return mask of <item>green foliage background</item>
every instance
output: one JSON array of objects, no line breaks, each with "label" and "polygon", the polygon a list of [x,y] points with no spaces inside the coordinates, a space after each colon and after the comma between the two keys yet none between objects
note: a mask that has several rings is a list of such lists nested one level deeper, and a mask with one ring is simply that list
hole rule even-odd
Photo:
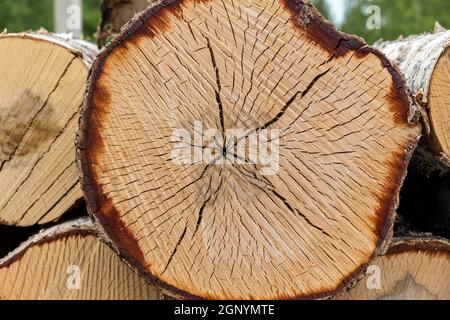
[{"label": "green foliage background", "polygon": [[[53,30],[53,6],[54,0],[0,0],[0,31],[6,29],[10,32],[18,32],[30,30],[36,30],[42,27],[50,31]],[[84,29],[85,37],[90,40],[96,39],[95,38],[96,29],[100,18],[100,4],[101,0],[83,0]]]},{"label": "green foliage background", "polygon": [[[439,22],[446,28],[450,28],[450,0],[352,0],[347,0],[347,11],[346,18],[342,26],[342,30],[348,33],[355,34],[362,36],[367,42],[371,44],[381,38],[388,40],[392,40],[401,36],[406,36],[414,34],[419,34],[424,32],[433,30],[435,22]],[[382,28],[378,30],[367,30],[366,23],[368,15],[366,10],[369,5],[377,5],[381,8]]]},{"label": "green foliage background", "polygon": [[[450,28],[450,0],[345,0],[347,11],[345,19],[340,28],[346,32],[364,37],[368,43],[372,43],[381,38],[388,40],[395,39],[401,35],[405,36],[432,30],[435,21],[439,21],[444,27]],[[53,29],[53,0],[0,0],[0,31],[6,28],[11,32],[18,32],[43,27],[49,30]],[[85,36],[90,40],[95,41],[95,34],[97,25],[100,18],[100,0],[83,0]],[[379,30],[367,30],[366,23],[369,15],[366,10],[369,5],[378,5],[381,9],[383,27]],[[333,17],[332,10],[327,0],[311,0],[316,6],[330,21]]]}]

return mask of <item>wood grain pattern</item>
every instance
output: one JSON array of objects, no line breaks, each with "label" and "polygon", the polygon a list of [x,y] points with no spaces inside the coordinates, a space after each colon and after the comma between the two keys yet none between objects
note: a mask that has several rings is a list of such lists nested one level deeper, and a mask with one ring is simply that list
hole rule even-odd
[{"label": "wood grain pattern", "polygon": [[372,264],[371,273],[365,276],[352,290],[337,297],[337,299],[344,300],[446,300],[450,299],[450,245],[448,241],[437,239],[418,239],[411,238],[396,240],[385,255],[376,259]]},{"label": "wood grain pattern", "polygon": [[[420,125],[407,121],[414,118],[401,75],[380,52],[369,48],[359,39],[339,33],[308,3],[301,1],[236,0],[230,1],[185,1],[160,1],[136,18],[100,55],[94,64],[84,108],[78,140],[78,159],[83,178],[82,183],[88,206],[120,253],[148,279],[173,296],[195,298],[246,299],[315,298],[333,295],[361,273],[376,255],[383,253],[390,238],[399,189],[404,177],[407,164],[420,134]],[[261,175],[262,164],[233,163],[234,155],[225,134],[228,129],[243,129],[242,139],[255,132],[279,129],[280,135],[279,170],[273,175]],[[207,145],[192,145],[194,150],[206,150],[218,156],[211,162],[179,165],[172,161],[173,131],[182,128],[194,135],[196,121],[219,132],[223,140]]]},{"label": "wood grain pattern", "polygon": [[42,232],[25,242],[16,250],[0,261],[0,295],[1,299],[38,300],[134,300],[163,299],[162,295],[154,288],[148,284],[119,259],[115,252],[97,238],[97,233],[93,223],[90,219],[85,218],[68,222]]},{"label": "wood grain pattern", "polygon": [[96,52],[93,46],[80,41],[76,41],[67,36],[58,36],[45,33],[31,33],[27,34],[0,34],[0,92],[2,92],[0,99],[0,222],[7,225],[29,226],[35,224],[44,224],[58,218],[78,200],[82,195],[75,164],[74,140],[78,125],[79,114],[88,75],[88,69]]}]

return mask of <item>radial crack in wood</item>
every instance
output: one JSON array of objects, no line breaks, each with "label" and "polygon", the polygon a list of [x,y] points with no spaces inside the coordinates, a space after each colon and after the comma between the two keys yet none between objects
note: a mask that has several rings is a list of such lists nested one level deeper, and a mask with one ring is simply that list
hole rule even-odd
[{"label": "radial crack in wood", "polygon": [[385,255],[376,259],[369,268],[368,273],[353,289],[346,293],[340,295],[335,299],[344,300],[450,300],[450,242],[438,239],[418,239],[410,238],[396,240]]},{"label": "radial crack in wood", "polygon": [[162,295],[155,288],[148,284],[123,262],[119,258],[112,249],[98,239],[98,235],[94,224],[88,217],[68,222],[46,230],[42,231],[25,242],[17,249],[0,261],[0,299],[41,300],[134,300],[163,299]]},{"label": "radial crack in wood", "polygon": [[399,190],[410,157],[421,131],[420,125],[406,120],[413,118],[403,78],[381,53],[366,46],[360,39],[339,33],[309,4],[303,1],[202,1],[160,1],[133,20],[99,56],[94,65],[86,97],[78,139],[78,161],[83,176],[82,183],[88,206],[118,251],[150,281],[174,297],[233,299],[315,298],[333,295],[362,273],[373,258],[385,250],[390,239]]},{"label": "radial crack in wood", "polygon": [[27,226],[46,223],[57,219],[77,201],[82,195],[75,163],[74,141],[79,119],[79,112],[82,104],[89,68],[96,53],[94,46],[64,35],[54,35],[41,32],[22,34],[4,34],[0,35],[0,168],[0,222],[7,225]]}]

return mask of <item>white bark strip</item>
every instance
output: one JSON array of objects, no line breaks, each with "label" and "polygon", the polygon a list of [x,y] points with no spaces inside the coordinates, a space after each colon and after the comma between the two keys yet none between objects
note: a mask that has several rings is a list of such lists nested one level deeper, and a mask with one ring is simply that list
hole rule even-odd
[{"label": "white bark strip", "polygon": [[0,36],[14,37],[31,38],[47,41],[51,42],[64,47],[76,55],[82,58],[87,67],[90,68],[98,52],[97,47],[93,44],[89,42],[82,40],[74,38],[73,34],[67,33],[51,33],[43,29],[35,32],[17,33],[6,33],[0,34]]},{"label": "white bark strip", "polygon": [[96,226],[90,218],[79,218],[81,219],[66,222],[51,228],[43,230],[37,234],[31,237],[14,250],[0,260],[0,268],[13,258],[36,244],[46,239],[50,239],[54,237],[59,234],[63,234],[68,232],[72,230],[83,231],[89,231],[96,232]]},{"label": "white bark strip", "polygon": [[[427,131],[426,148],[430,154],[419,162],[425,163],[430,162],[435,169],[444,166],[444,168],[450,167],[450,130],[449,126],[450,116],[448,101],[449,86],[447,78],[449,77],[447,53],[450,47],[450,32],[437,25],[435,33],[413,36],[407,38],[389,42],[379,42],[374,45],[385,54],[393,63],[397,65],[404,75],[414,100],[426,114],[423,121],[427,124]],[[433,83],[437,82],[438,86],[433,89]]]},{"label": "white bark strip", "polygon": [[375,47],[382,51],[393,63],[397,65],[405,76],[407,82],[410,89],[416,98],[418,103],[425,106],[428,102],[430,81],[432,77],[435,66],[444,51],[450,44],[450,31],[446,31],[433,34],[429,34],[414,36],[399,40],[387,42],[376,42]]}]

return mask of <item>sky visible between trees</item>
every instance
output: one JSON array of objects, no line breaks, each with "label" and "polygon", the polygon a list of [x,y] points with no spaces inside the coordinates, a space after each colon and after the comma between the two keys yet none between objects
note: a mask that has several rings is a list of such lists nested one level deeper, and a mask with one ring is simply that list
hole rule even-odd
[{"label": "sky visible between trees", "polygon": [[[450,28],[450,0],[340,0],[344,3],[346,13],[342,23],[339,28],[348,33],[361,36],[370,44],[381,38],[389,41],[399,37],[431,31],[436,21],[440,22],[445,28]],[[6,29],[10,32],[17,32],[29,30],[35,30],[43,27],[50,31],[53,29],[53,0],[0,0],[0,30]],[[88,40],[95,41],[95,35],[100,16],[100,0],[83,0],[84,32]],[[312,0],[320,11],[330,20],[335,16],[332,11],[337,5],[330,5],[336,0]],[[381,21],[380,28],[368,28],[367,23],[373,13],[370,6],[376,6],[380,7]]]}]

